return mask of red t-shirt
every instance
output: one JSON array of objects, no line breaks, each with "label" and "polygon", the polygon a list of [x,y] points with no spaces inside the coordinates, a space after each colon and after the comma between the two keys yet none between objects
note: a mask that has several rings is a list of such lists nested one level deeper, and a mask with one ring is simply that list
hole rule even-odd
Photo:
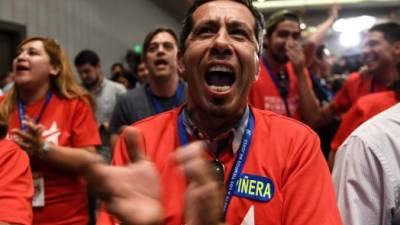
[{"label": "red t-shirt", "polygon": [[332,141],[331,145],[331,149],[334,153],[337,151],[339,147],[352,132],[360,125],[372,117],[396,104],[398,100],[394,91],[384,91],[382,92],[376,93],[361,97],[342,117],[342,121]]},{"label": "red t-shirt", "polygon": [[[258,78],[252,85],[249,97],[250,106],[251,105],[257,108],[272,111],[281,115],[287,116],[284,100],[282,98],[279,91],[271,77],[264,63],[260,63],[261,70]],[[291,63],[286,63],[286,69],[288,73],[289,83],[289,91],[287,100],[290,113],[292,118],[299,120],[301,120],[301,115],[299,109],[299,97],[297,81],[297,77],[294,71],[293,67]],[[309,81],[309,84],[311,88],[311,82],[309,79],[309,74],[307,70],[305,70],[306,75]]]},{"label": "red t-shirt", "polygon": [[[82,178],[78,177],[73,173],[58,169],[57,167],[32,158],[31,164],[33,173],[43,175],[45,186],[45,206],[33,209],[34,215],[33,224],[48,225],[75,224],[73,225],[87,224],[88,220],[87,201],[86,185]],[[44,111],[39,122],[47,129],[42,134],[44,139],[60,146],[77,147],[96,146],[101,144],[100,136],[98,132],[96,120],[89,104],[78,98],[71,99],[71,100],[59,98],[55,93]],[[36,118],[45,102],[45,97],[41,101],[25,107],[25,114],[32,118]],[[9,123],[9,129],[21,127],[17,108],[12,114]]]},{"label": "red t-shirt", "polygon": [[26,153],[20,149],[18,145],[8,140],[0,140],[0,215],[0,222],[4,222],[16,224],[28,225],[32,224],[32,209],[31,204],[33,192],[33,183],[31,170],[29,164],[29,159]]},{"label": "red t-shirt", "polygon": [[[252,200],[246,197],[233,196],[228,209],[227,218],[227,224],[241,224],[247,214],[252,222],[247,224],[269,224],[274,225],[285,224],[289,225],[306,224],[341,224],[339,213],[336,205],[333,187],[327,165],[321,153],[319,139],[311,129],[296,121],[270,112],[251,108],[255,118],[255,125],[249,151],[242,174],[247,174],[250,178],[250,182],[237,182],[242,184],[241,191],[245,190],[247,194],[263,196],[269,198],[268,202]],[[169,225],[183,224],[184,199],[187,181],[184,175],[171,158],[175,150],[179,145],[177,123],[179,108],[141,121],[132,125],[142,131],[143,138],[140,142],[145,155],[154,163],[160,174],[162,186],[164,214],[165,218],[164,223]],[[125,165],[130,161],[125,146],[119,140],[114,151],[113,165]],[[229,151],[221,152],[219,159],[225,166],[225,185],[227,183],[236,155]],[[106,212],[102,211],[98,219],[98,225],[107,225],[116,223]],[[264,189],[268,185],[258,187],[258,183],[251,176],[270,181],[268,190]],[[255,182],[251,190],[251,180]]]},{"label": "red t-shirt", "polygon": [[349,110],[352,106],[357,100],[359,98],[370,93],[383,91],[388,88],[384,85],[379,84],[375,82],[372,85],[372,76],[368,75],[364,75],[358,72],[354,72],[349,75],[345,82],[343,86],[338,92],[335,96],[331,104],[331,106],[336,113],[342,114]]}]

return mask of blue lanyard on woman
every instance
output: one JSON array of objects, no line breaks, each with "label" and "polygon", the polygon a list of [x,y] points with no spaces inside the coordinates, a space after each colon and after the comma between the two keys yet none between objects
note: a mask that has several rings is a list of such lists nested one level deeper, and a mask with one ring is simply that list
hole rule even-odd
[{"label": "blue lanyard on woman", "polygon": [[[153,94],[152,94],[150,89],[148,85],[145,88],[147,96],[149,97],[151,101],[155,111],[157,114],[163,112],[164,110],[160,103],[159,102]],[[174,105],[175,107],[178,106],[181,101],[182,101],[184,85],[183,85],[182,81],[179,80],[179,81],[175,97]]]},{"label": "blue lanyard on woman", "polygon": [[375,77],[372,77],[371,83],[370,86],[370,91],[368,92],[373,93],[375,92]]},{"label": "blue lanyard on woman", "polygon": [[[248,122],[245,132],[243,134],[242,140],[232,169],[230,175],[225,196],[224,203],[224,217],[226,217],[228,207],[232,198],[235,186],[240,175],[243,169],[249,150],[254,129],[254,116],[250,110]],[[189,143],[187,135],[184,127],[183,120],[183,110],[179,113],[178,122],[178,132],[181,146]]]},{"label": "blue lanyard on woman", "polygon": [[[25,110],[24,105],[21,99],[19,97],[18,102],[18,106],[19,118],[20,126],[21,130],[26,131],[27,129],[27,127],[21,122],[24,120],[25,116]],[[35,124],[39,123],[40,120],[43,114],[45,109],[49,103],[53,94],[52,90],[51,92],[50,90],[47,94],[44,105],[42,107],[38,115],[35,119]]]},{"label": "blue lanyard on woman", "polygon": [[[283,74],[279,74],[279,77],[276,75],[270,66],[268,62],[266,57],[263,57],[263,62],[265,65],[268,71],[268,73],[278,91],[280,95],[280,96],[284,102],[286,111],[286,115],[290,118],[291,114],[288,103],[288,97],[289,93],[290,81],[287,75]],[[283,80],[283,86],[282,84],[281,80],[282,82]]]}]

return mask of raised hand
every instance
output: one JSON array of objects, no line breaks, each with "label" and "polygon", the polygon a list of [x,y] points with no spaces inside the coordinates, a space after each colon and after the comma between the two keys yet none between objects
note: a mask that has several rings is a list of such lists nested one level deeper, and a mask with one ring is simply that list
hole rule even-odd
[{"label": "raised hand", "polygon": [[289,40],[286,44],[286,52],[289,59],[292,63],[296,72],[296,74],[298,74],[304,70],[306,64],[305,60],[305,56],[301,45],[299,41],[293,40]]},{"label": "raised hand", "polygon": [[27,129],[25,131],[15,128],[11,130],[13,139],[21,148],[27,152],[30,157],[35,156],[39,157],[42,155],[43,151],[43,146],[42,133],[44,129],[44,126],[40,124],[36,124],[31,118],[27,117],[26,116],[22,123]]},{"label": "raised hand", "polygon": [[97,163],[90,166],[86,174],[87,179],[92,188],[97,192],[99,196],[106,204],[109,211],[125,224],[134,225],[146,225],[159,224],[162,220],[162,209],[160,191],[160,184],[157,172],[153,164],[145,159],[140,153],[138,146],[139,133],[135,128],[129,127],[124,131],[126,135],[122,136],[127,147],[130,156],[134,163],[124,167],[110,166]]},{"label": "raised hand", "polygon": [[197,142],[188,145],[177,150],[175,157],[176,160],[181,166],[188,178],[189,182],[188,188],[186,192],[185,205],[185,222],[189,225],[200,225],[205,224],[209,225],[220,224],[223,214],[222,215],[223,201],[223,188],[218,183],[215,178],[215,175],[210,164],[205,157],[205,143]]}]

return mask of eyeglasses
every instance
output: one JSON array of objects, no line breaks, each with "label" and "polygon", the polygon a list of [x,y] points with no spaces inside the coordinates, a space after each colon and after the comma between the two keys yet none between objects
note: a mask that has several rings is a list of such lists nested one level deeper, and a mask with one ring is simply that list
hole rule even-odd
[{"label": "eyeglasses", "polygon": [[214,160],[210,162],[210,163],[212,167],[214,172],[215,172],[215,176],[218,182],[222,185],[224,185],[224,181],[225,167],[223,163],[222,163],[217,159]]}]

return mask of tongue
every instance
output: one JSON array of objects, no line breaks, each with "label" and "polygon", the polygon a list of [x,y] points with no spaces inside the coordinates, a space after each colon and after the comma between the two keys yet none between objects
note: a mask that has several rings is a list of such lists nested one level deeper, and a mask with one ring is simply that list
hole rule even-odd
[{"label": "tongue", "polygon": [[221,73],[212,73],[208,76],[207,77],[207,83],[212,86],[221,86],[219,87],[226,86],[231,86],[232,84],[232,77],[229,75],[225,73],[219,72]]}]

